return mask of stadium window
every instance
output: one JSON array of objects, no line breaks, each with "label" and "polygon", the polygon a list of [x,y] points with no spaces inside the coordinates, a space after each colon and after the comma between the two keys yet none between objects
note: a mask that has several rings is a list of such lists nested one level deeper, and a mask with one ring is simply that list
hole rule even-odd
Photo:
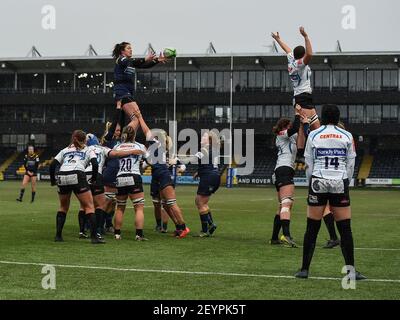
[{"label": "stadium window", "polygon": [[398,89],[398,70],[383,70],[382,77],[382,90],[395,91],[399,90]]},{"label": "stadium window", "polygon": [[218,71],[215,73],[216,91],[219,92],[230,92],[230,72],[222,71]]},{"label": "stadium window", "polygon": [[240,114],[240,106],[234,105],[233,108],[233,113],[232,118],[233,122],[239,122]]},{"label": "stadium window", "polygon": [[186,91],[197,91],[198,87],[198,72],[184,72],[183,75],[183,90]]},{"label": "stadium window", "polygon": [[[162,105],[157,105],[151,104],[153,105],[141,105],[141,107],[142,113],[144,118],[151,119],[150,121],[156,123],[165,123],[167,120],[167,116],[166,112],[169,106],[168,105],[160,104]],[[177,112],[177,119],[179,115],[178,109]],[[178,108],[179,104],[177,107]]]},{"label": "stadium window", "polygon": [[[183,73],[181,72],[176,72],[176,90],[178,92],[182,92],[183,88]],[[172,71],[168,73],[168,92],[173,92],[174,90],[174,77],[175,73]]]},{"label": "stadium window", "polygon": [[382,79],[382,71],[380,70],[367,70],[367,91],[381,91]]},{"label": "stadium window", "polygon": [[25,93],[43,93],[44,91],[44,74],[38,73],[31,73],[27,74],[18,74],[17,79],[17,85],[18,91]]},{"label": "stadium window", "polygon": [[265,106],[261,105],[257,105],[256,108],[256,119],[258,119],[263,120],[264,118],[264,112]]},{"label": "stadium window", "polygon": [[215,121],[215,106],[211,105],[203,105],[199,107],[199,120],[203,122]]},{"label": "stadium window", "polygon": [[16,111],[18,108],[18,106],[1,106],[0,109],[0,122],[6,122],[15,121],[16,119]]},{"label": "stadium window", "polygon": [[215,122],[218,123],[224,123],[228,122],[229,112],[229,106],[216,106],[215,109]]},{"label": "stadium window", "polygon": [[202,91],[215,91],[215,72],[201,72],[200,75],[200,87]]},{"label": "stadium window", "polygon": [[281,91],[284,92],[292,92],[293,90],[293,86],[291,81],[288,75],[288,72],[286,71],[281,71]]},{"label": "stadium window", "polygon": [[177,121],[195,122],[197,119],[197,111],[198,113],[197,106],[195,105],[178,105],[177,110]]},{"label": "stadium window", "polygon": [[152,92],[165,92],[166,90],[166,73],[164,72],[153,72],[155,73],[151,73],[151,86]]},{"label": "stadium window", "polygon": [[56,124],[54,123],[72,122],[75,120],[74,117],[74,106],[70,105],[61,105],[57,106],[46,106],[45,108],[46,114],[45,112],[46,117],[45,120],[47,123],[51,123]]},{"label": "stadium window", "polygon": [[48,73],[50,74],[46,74],[46,92],[49,93],[69,93],[73,91],[74,75],[73,73]]},{"label": "stadium window", "polygon": [[17,143],[17,135],[13,134],[14,135],[2,135],[2,144],[6,146],[6,145],[10,145],[14,147]]},{"label": "stadium window", "polygon": [[250,105],[252,106],[248,106],[248,119],[253,122],[256,117],[256,106]]},{"label": "stadium window", "polygon": [[267,119],[271,119],[269,120],[274,121],[280,118],[281,116],[281,107],[278,105],[268,105],[266,106],[265,107],[265,118]]},{"label": "stadium window", "polygon": [[281,82],[280,77],[281,79],[281,72],[279,71],[266,71],[266,89],[270,91],[276,91],[280,90]]},{"label": "stadium window", "polygon": [[329,70],[315,70],[314,72],[313,70],[312,80],[313,86],[316,91],[325,91],[329,90],[330,86],[330,74]]},{"label": "stadium window", "polygon": [[31,112],[31,108],[24,106],[19,106],[16,110],[16,118],[17,122],[30,122],[31,117],[30,110]]},{"label": "stadium window", "polygon": [[248,78],[247,71],[236,71],[234,72],[233,73],[233,86],[234,92],[239,92],[246,91],[248,87]]},{"label": "stadium window", "polygon": [[147,72],[137,72],[136,75],[137,76],[136,81],[136,90],[139,92],[151,92],[151,73]]},{"label": "stadium window", "polygon": [[0,93],[9,93],[14,91],[15,79],[15,74],[1,74],[0,77]]},{"label": "stadium window", "polygon": [[81,72],[76,74],[75,73],[76,85],[76,90],[77,92],[88,93],[96,94],[97,93],[103,93],[104,91],[104,73],[102,72],[97,72],[89,73],[85,72]]},{"label": "stadium window", "polygon": [[294,109],[292,105],[282,105],[281,108],[281,117],[285,117],[291,119],[294,117]]},{"label": "stadium window", "polygon": [[264,106],[262,105],[254,105],[252,106],[248,106],[248,120],[251,122],[261,122],[263,119],[263,112]]},{"label": "stadium window", "polygon": [[382,108],[382,118],[383,122],[398,122],[398,114],[399,116],[398,109],[398,105],[383,105]]},{"label": "stadium window", "polygon": [[100,105],[76,105],[75,108],[75,121],[79,122],[96,123],[100,123],[104,122],[103,115],[104,117],[104,106]]},{"label": "stadium window", "polygon": [[349,105],[348,110],[349,122],[352,123],[363,123],[364,121],[364,106],[362,105]]},{"label": "stadium window", "polygon": [[349,119],[348,118],[348,109],[347,105],[338,105],[338,106],[340,113],[340,119],[345,120]]},{"label": "stadium window", "polygon": [[347,90],[348,88],[348,74],[347,70],[333,70],[333,89],[342,90]]},{"label": "stadium window", "polygon": [[252,91],[261,91],[263,87],[263,80],[264,72],[262,71],[249,71],[248,74],[248,87],[251,88]]},{"label": "stadium window", "polygon": [[114,73],[112,72],[107,72],[106,75],[106,93],[112,92],[114,85]]},{"label": "stadium window", "polygon": [[349,91],[357,92],[365,90],[364,89],[364,71],[362,70],[349,70]]},{"label": "stadium window", "polygon": [[236,106],[238,105],[234,106],[233,107],[233,115],[232,113],[233,122],[246,122],[247,120],[247,106],[245,105]]},{"label": "stadium window", "polygon": [[366,123],[381,123],[382,112],[382,108],[381,105],[367,105],[366,108]]},{"label": "stadium window", "polygon": [[44,106],[36,105],[32,105],[30,106],[18,106],[16,109],[15,113],[16,121],[19,122],[43,123],[44,123]]}]

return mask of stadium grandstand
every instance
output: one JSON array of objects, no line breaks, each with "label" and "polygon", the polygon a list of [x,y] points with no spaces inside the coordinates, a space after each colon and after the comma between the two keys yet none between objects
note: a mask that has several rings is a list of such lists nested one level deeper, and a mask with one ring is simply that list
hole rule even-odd
[{"label": "stadium grandstand", "polygon": [[[272,127],[280,117],[293,117],[292,90],[286,68],[286,56],[276,53],[262,54],[214,54],[178,56],[175,61],[149,69],[138,70],[136,76],[137,101],[150,126],[168,130],[168,122],[176,117],[178,129],[191,128],[196,130],[229,127],[230,107],[232,103],[232,125],[234,129],[255,129],[255,169],[252,175],[238,178],[239,184],[268,184],[274,169],[276,151],[273,144]],[[104,129],[104,123],[111,118],[115,106],[112,95],[114,62],[111,57],[99,56],[78,57],[41,57],[2,59],[0,63],[0,179],[20,179],[24,172],[22,167],[23,153],[28,143],[34,143],[41,157],[39,172],[44,178],[48,173],[48,166],[53,155],[66,144],[72,131],[78,128],[101,135]],[[340,107],[342,120],[347,128],[355,137],[358,156],[354,176],[356,184],[400,184],[400,112],[400,52],[328,52],[315,54],[311,65],[313,72],[312,80],[314,100],[318,113],[324,103],[332,103]],[[297,165],[296,178],[305,180],[304,166]],[[186,174],[192,174],[190,167]]]}]

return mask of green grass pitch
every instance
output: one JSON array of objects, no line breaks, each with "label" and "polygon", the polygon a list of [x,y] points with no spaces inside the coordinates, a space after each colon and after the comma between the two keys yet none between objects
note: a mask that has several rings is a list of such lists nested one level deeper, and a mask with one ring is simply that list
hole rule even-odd
[{"label": "green grass pitch", "polygon": [[[77,201],[73,200],[64,230],[64,243],[53,243],[55,232],[55,215],[58,205],[56,190],[44,182],[39,183],[36,203],[30,204],[30,189],[26,190],[24,203],[15,202],[19,189],[19,182],[0,182],[0,299],[398,299],[400,295],[400,225],[399,190],[382,190],[362,189],[352,190],[353,232],[355,243],[356,267],[370,279],[379,281],[358,282],[355,290],[344,290],[341,285],[341,269],[344,264],[339,247],[328,251],[322,248],[328,236],[324,224],[320,232],[310,274],[314,279],[303,280],[291,278],[301,263],[302,248],[292,249],[268,245],[273,219],[276,209],[275,190],[271,188],[221,188],[210,202],[214,218],[218,225],[215,237],[203,239],[190,236],[185,239],[174,239],[170,234],[159,234],[153,231],[154,220],[148,186],[146,186],[145,235],[150,241],[134,242],[133,209],[126,211],[122,232],[123,240],[118,242],[107,234],[107,244],[94,246],[87,240],[78,240]],[[177,186],[177,198],[193,235],[200,230],[200,222],[194,206],[195,186]],[[301,246],[305,229],[306,215],[306,189],[297,188],[291,227],[292,235]],[[56,290],[44,290],[41,285],[43,276],[41,263],[56,265]],[[16,264],[10,262],[19,262],[28,264]]]}]

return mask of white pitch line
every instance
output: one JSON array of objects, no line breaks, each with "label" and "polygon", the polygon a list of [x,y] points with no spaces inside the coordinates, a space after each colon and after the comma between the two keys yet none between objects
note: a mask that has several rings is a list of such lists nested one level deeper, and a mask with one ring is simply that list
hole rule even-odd
[{"label": "white pitch line", "polygon": [[[358,248],[356,247],[353,249],[357,250],[374,251],[400,251],[400,248]],[[303,248],[303,246],[299,245],[298,248]],[[327,252],[329,251],[325,250],[323,251]]]},{"label": "white pitch line", "polygon": [[353,248],[356,250],[360,250],[377,251],[400,251],[400,248]]},{"label": "white pitch line", "polygon": [[[45,266],[50,265],[54,267],[68,268],[90,269],[129,272],[156,273],[182,274],[199,275],[211,275],[220,276],[241,277],[265,278],[286,279],[297,279],[293,276],[276,275],[260,274],[251,274],[235,273],[213,272],[189,271],[147,269],[125,268],[104,267],[100,266],[92,266],[70,265],[55,264],[45,263],[21,262],[13,261],[0,261],[0,264],[23,265]],[[400,279],[368,279],[363,282],[377,282],[396,283],[400,283]],[[327,280],[342,281],[344,278],[324,277],[309,277],[309,279],[318,280]]]},{"label": "white pitch line", "polygon": [[[247,200],[251,202],[262,201],[272,201],[276,200],[277,202],[277,198],[276,197],[274,198],[265,198],[255,199]],[[294,199],[305,199],[308,197],[294,197]]]}]

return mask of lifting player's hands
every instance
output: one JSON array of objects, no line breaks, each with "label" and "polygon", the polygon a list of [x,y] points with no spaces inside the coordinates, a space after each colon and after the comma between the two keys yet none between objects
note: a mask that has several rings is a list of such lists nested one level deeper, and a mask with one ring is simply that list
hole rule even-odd
[{"label": "lifting player's hands", "polygon": [[300,120],[302,124],[307,124],[307,123],[309,124],[310,122],[310,118],[309,120],[308,116],[303,113],[300,113]]},{"label": "lifting player's hands", "polygon": [[172,166],[177,164],[178,160],[178,158],[176,157],[174,158],[170,158],[168,162],[169,166]]},{"label": "lifting player's hands", "polygon": [[277,41],[281,39],[280,38],[279,32],[275,32],[277,33],[272,32],[271,35],[273,39]]},{"label": "lifting player's hands", "polygon": [[298,104],[296,104],[295,107],[295,115],[300,115],[302,110],[302,107]]},{"label": "lifting player's hands", "polygon": [[299,29],[300,33],[304,38],[308,37],[308,35],[305,31],[304,27],[302,25]]},{"label": "lifting player's hands", "polygon": [[133,115],[138,118],[138,119],[142,117],[141,112],[139,108],[138,108],[134,110],[133,111]]}]

